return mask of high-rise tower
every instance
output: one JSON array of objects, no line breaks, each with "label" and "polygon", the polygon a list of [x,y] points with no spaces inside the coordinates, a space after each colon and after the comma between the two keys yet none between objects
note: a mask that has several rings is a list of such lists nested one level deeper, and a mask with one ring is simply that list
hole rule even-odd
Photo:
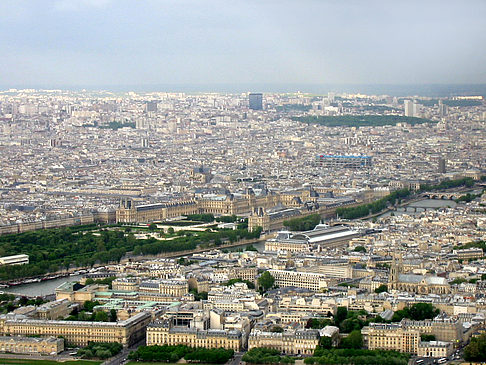
[{"label": "high-rise tower", "polygon": [[262,110],[263,108],[263,98],[262,93],[250,93],[249,96],[249,108],[253,110]]}]

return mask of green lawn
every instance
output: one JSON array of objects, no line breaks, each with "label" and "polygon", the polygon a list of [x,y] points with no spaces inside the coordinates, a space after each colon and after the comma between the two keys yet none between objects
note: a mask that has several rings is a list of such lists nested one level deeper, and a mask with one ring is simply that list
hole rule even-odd
[{"label": "green lawn", "polygon": [[61,364],[68,365],[98,365],[102,363],[101,361],[86,361],[88,360],[71,361],[59,362],[51,360],[45,360],[23,359],[8,359],[0,358],[0,363],[3,365],[11,365],[9,364],[16,365],[57,365]]}]

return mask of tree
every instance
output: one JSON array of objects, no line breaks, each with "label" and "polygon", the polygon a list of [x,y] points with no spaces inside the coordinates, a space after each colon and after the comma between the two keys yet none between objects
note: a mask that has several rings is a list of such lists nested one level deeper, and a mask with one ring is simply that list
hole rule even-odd
[{"label": "tree", "polygon": [[89,312],[92,312],[94,307],[100,305],[101,303],[97,301],[85,301],[83,305],[84,309]]},{"label": "tree", "polygon": [[377,288],[375,289],[375,293],[380,293],[389,291],[388,290],[388,289],[387,285],[383,284],[382,284]]},{"label": "tree", "polygon": [[295,218],[288,220],[283,221],[283,225],[292,231],[302,231],[311,230],[315,228],[319,223],[321,219],[320,215],[318,214],[314,214],[300,218]]},{"label": "tree", "polygon": [[284,329],[280,326],[275,326],[277,325],[273,326],[270,330],[270,332],[279,333],[283,333],[284,331]]},{"label": "tree", "polygon": [[399,322],[404,318],[408,318],[414,320],[418,320],[431,319],[437,316],[441,312],[432,305],[433,304],[427,303],[416,303],[410,307],[406,307],[403,309],[395,312],[392,318],[392,322]]},{"label": "tree", "polygon": [[336,316],[335,314],[334,319],[334,321],[336,326],[340,326],[338,325],[347,318],[348,311],[346,307],[341,306],[337,308]]},{"label": "tree", "polygon": [[356,246],[353,251],[356,252],[361,252],[366,253],[367,251],[365,247],[363,246]]},{"label": "tree", "polygon": [[472,338],[470,343],[465,347],[464,352],[464,359],[467,361],[483,362],[486,361],[486,334],[482,334],[481,336]]},{"label": "tree", "polygon": [[290,358],[284,360],[280,355],[280,351],[275,349],[266,348],[262,347],[263,348],[253,348],[246,353],[242,358],[242,361],[253,364],[276,364],[282,362],[290,362],[293,360]]},{"label": "tree", "polygon": [[148,227],[149,229],[149,230],[153,231],[157,229],[157,225],[154,223],[150,223]]},{"label": "tree", "polygon": [[322,348],[327,349],[331,349],[332,347],[332,338],[327,336],[322,336],[319,341],[319,346]]},{"label": "tree", "polygon": [[115,309],[111,309],[110,312],[110,322],[116,322],[117,320],[117,311]]},{"label": "tree", "polygon": [[84,321],[90,321],[91,319],[91,315],[88,315],[85,311],[81,311],[81,313],[80,311],[77,317],[77,320]]},{"label": "tree", "polygon": [[421,334],[420,337],[421,337],[421,341],[427,342],[431,341],[435,341],[436,340],[436,336],[435,335],[425,334]]},{"label": "tree", "polygon": [[101,359],[106,359],[112,356],[110,351],[101,349],[100,349],[96,351],[96,357],[97,357]]},{"label": "tree", "polygon": [[194,300],[196,301],[207,300],[208,298],[208,293],[203,291],[202,292],[198,292],[197,289],[192,289],[191,288],[190,293],[194,295]]},{"label": "tree", "polygon": [[354,349],[358,349],[362,348],[363,344],[363,340],[362,335],[360,330],[353,330],[347,337],[343,338],[343,339],[340,346],[341,348]]},{"label": "tree", "polygon": [[320,329],[321,329],[329,325],[333,325],[332,321],[328,318],[310,318],[307,322],[305,328]]},{"label": "tree", "polygon": [[439,314],[440,312],[439,310],[434,308],[432,304],[428,303],[415,303],[410,309],[410,311],[411,319],[416,320],[420,320],[429,319],[433,318]]},{"label": "tree", "polygon": [[194,348],[183,345],[175,345],[177,346],[167,345],[159,346],[158,344],[153,346],[141,346],[135,351],[130,353],[129,358],[132,360],[139,360],[149,362],[164,362],[177,363],[182,357],[189,362],[195,361],[200,362],[218,364],[224,364],[234,355],[234,351],[221,348],[214,349],[198,348]]},{"label": "tree", "polygon": [[262,291],[266,291],[274,286],[275,280],[275,278],[271,275],[269,271],[265,271],[258,279],[258,284]]},{"label": "tree", "polygon": [[108,314],[106,312],[102,311],[97,311],[94,318],[94,321],[99,322],[107,322],[109,319]]},{"label": "tree", "polygon": [[174,233],[174,228],[173,227],[169,227],[167,232],[169,233],[167,234],[173,235]]}]

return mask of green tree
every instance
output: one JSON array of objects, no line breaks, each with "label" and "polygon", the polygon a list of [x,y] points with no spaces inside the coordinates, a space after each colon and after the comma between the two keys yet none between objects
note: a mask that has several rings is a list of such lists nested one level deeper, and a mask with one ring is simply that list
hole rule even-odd
[{"label": "green tree", "polygon": [[110,351],[101,349],[100,349],[96,351],[96,357],[102,359],[106,359],[112,356]]},{"label": "green tree", "polygon": [[292,231],[305,231],[314,229],[320,222],[321,218],[319,214],[313,214],[300,218],[295,218],[288,220],[283,221],[283,225]]},{"label": "green tree", "polygon": [[465,347],[464,352],[464,359],[467,361],[483,362],[486,361],[486,334],[483,334],[478,337],[473,337],[470,343]]},{"label": "green tree", "polygon": [[340,323],[346,319],[348,314],[348,311],[346,307],[341,306],[337,308],[336,316],[335,314],[334,319],[335,325],[339,327]]},{"label": "green tree", "polygon": [[109,321],[109,317],[107,313],[103,311],[97,311],[94,317],[94,321],[99,322],[107,322]]},{"label": "green tree", "polygon": [[110,312],[110,322],[116,322],[117,320],[117,311],[115,309],[111,309]]},{"label": "green tree", "polygon": [[384,284],[382,284],[377,288],[375,289],[375,293],[380,293],[389,291],[388,290],[388,286]]},{"label": "green tree", "polygon": [[149,229],[149,230],[153,231],[157,229],[157,225],[154,223],[150,223],[148,227]]},{"label": "green tree", "polygon": [[293,358],[286,357],[282,358],[279,351],[275,349],[265,348],[252,348],[242,357],[242,361],[253,364],[270,364],[285,363],[289,363],[293,362]]},{"label": "green tree", "polygon": [[340,347],[342,348],[353,349],[361,349],[363,345],[363,340],[362,336],[361,331],[357,330],[353,330],[349,335],[342,339]]},{"label": "green tree", "polygon": [[410,309],[410,311],[411,319],[416,320],[420,320],[429,319],[433,318],[439,314],[440,312],[439,310],[434,308],[432,304],[428,303],[415,303]]},{"label": "green tree", "polygon": [[431,319],[437,316],[441,312],[432,305],[433,304],[427,303],[416,303],[410,307],[406,307],[403,309],[395,312],[392,318],[392,322],[399,322],[404,318],[408,318],[414,320],[418,320]]},{"label": "green tree", "polygon": [[361,252],[366,253],[367,251],[365,247],[363,246],[356,246],[353,251],[356,252]]},{"label": "green tree", "polygon": [[321,329],[327,326],[332,325],[333,325],[333,322],[328,318],[310,318],[307,322],[305,327],[308,328],[317,329]]},{"label": "green tree", "polygon": [[421,341],[427,342],[431,341],[435,341],[436,340],[436,336],[435,335],[427,334],[421,334],[420,337],[421,337]]},{"label": "green tree", "polygon": [[98,301],[85,301],[83,305],[83,307],[86,311],[91,312],[93,312],[94,307],[99,305],[102,304]]},{"label": "green tree", "polygon": [[258,284],[262,291],[266,291],[274,286],[275,280],[275,278],[271,275],[269,271],[265,271],[258,279]]},{"label": "green tree", "polygon": [[324,349],[331,349],[332,347],[332,338],[327,336],[322,336],[319,341],[319,346]]}]

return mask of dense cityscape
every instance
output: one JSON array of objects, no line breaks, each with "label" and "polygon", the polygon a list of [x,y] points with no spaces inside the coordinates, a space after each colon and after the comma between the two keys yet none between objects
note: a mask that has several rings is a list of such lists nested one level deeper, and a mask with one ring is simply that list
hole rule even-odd
[{"label": "dense cityscape", "polygon": [[[273,363],[394,364],[475,361],[484,360],[486,310],[485,227],[485,143],[486,108],[482,96],[464,95],[442,98],[330,93],[321,96],[302,93],[246,93],[236,94],[134,93],[11,89],[0,93],[1,130],[0,279],[3,283],[0,348],[14,358],[37,355],[49,359],[135,364],[140,361],[226,363]],[[57,283],[48,294],[38,290],[51,281]]]}]

